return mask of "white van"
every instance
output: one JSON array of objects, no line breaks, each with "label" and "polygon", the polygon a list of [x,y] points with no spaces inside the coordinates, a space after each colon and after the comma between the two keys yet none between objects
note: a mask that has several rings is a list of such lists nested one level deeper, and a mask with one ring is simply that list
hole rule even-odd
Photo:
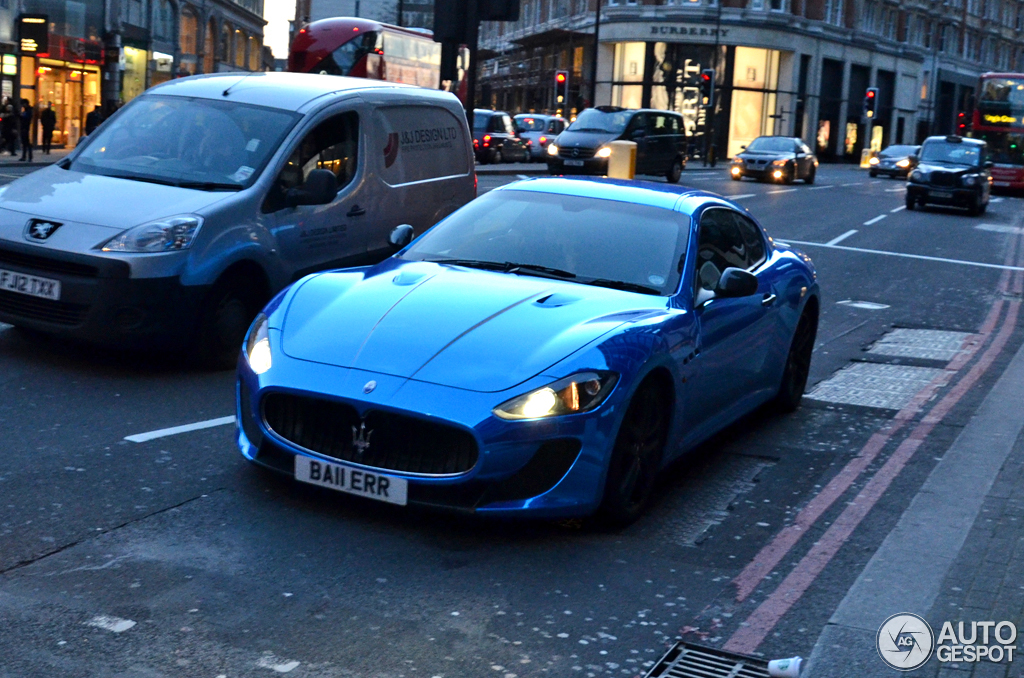
[{"label": "white van", "polygon": [[460,102],[451,94],[387,82],[296,73],[234,73],[190,77],[155,86],[119,111],[60,162],[0,188],[0,322],[106,344],[150,348],[194,346],[207,365],[232,366],[249,322],[275,292],[310,271],[374,263],[476,196],[472,138]]}]

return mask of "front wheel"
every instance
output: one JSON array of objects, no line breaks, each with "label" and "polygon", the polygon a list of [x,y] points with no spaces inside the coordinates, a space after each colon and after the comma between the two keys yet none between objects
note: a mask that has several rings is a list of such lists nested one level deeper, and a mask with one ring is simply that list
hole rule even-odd
[{"label": "front wheel", "polygon": [[681,162],[677,157],[673,162],[670,168],[666,174],[667,181],[674,184],[679,182],[683,169]]},{"label": "front wheel", "polygon": [[809,173],[805,179],[805,183],[810,185],[814,183],[816,175],[816,166],[811,166]]},{"label": "front wheel", "polygon": [[914,210],[916,205],[916,201],[914,197],[908,194],[905,201],[906,210],[910,211]]},{"label": "front wheel", "polygon": [[800,318],[792,340],[783,373],[783,378],[774,402],[779,411],[788,413],[796,410],[799,406],[806,387],[816,334],[817,326],[817,318],[806,309]]},{"label": "front wheel", "polygon": [[796,167],[792,167],[785,175],[783,179],[784,184],[788,185],[792,184],[796,176],[797,171]]},{"label": "front wheel", "polygon": [[670,404],[653,382],[649,381],[641,385],[631,401],[622,421],[609,464],[603,500],[599,512],[603,521],[612,526],[623,527],[633,522],[642,515],[652,496],[669,430]]},{"label": "front wheel", "polygon": [[975,196],[971,200],[968,205],[968,214],[971,216],[979,216],[982,212],[979,198]]},{"label": "front wheel", "polygon": [[877,171],[873,170],[870,170],[869,172],[869,176],[872,178],[877,178],[878,174]]},{"label": "front wheel", "polygon": [[215,370],[227,370],[235,366],[246,332],[259,310],[261,301],[251,285],[246,283],[241,277],[232,277],[217,283],[208,295],[200,322],[198,336],[198,356],[203,366]]}]

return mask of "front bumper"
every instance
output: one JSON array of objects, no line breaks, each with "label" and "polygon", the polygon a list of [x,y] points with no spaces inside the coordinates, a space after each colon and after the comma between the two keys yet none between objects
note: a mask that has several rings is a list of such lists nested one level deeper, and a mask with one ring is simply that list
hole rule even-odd
[{"label": "front bumper", "polygon": [[[585,175],[606,175],[608,170],[608,159],[595,157],[583,159],[565,158],[558,156],[549,156],[547,161],[550,173],[570,175],[574,174]],[[576,166],[565,163],[566,161],[577,161],[583,164]]]},{"label": "front bumper", "polygon": [[910,183],[907,187],[907,197],[920,202],[966,207],[982,199],[982,192],[980,187],[955,187],[931,186],[926,184]]},{"label": "front bumper", "polygon": [[[734,176],[754,178],[763,181],[782,181],[789,171],[787,167],[776,167],[769,165],[763,168],[757,167],[753,168],[740,165],[732,165],[729,170],[731,175]],[[782,171],[783,175],[779,178],[773,177],[773,172],[778,169]]]},{"label": "front bumper", "polygon": [[[431,475],[398,471],[379,465],[363,467],[375,472],[408,480],[408,504],[488,515],[554,518],[592,514],[600,504],[608,462],[622,410],[617,404],[618,389],[599,407],[591,412],[549,419],[508,421],[492,416],[491,408],[509,398],[551,381],[550,377],[538,377],[516,388],[514,393],[479,393],[385,375],[292,359],[276,350],[272,369],[260,376],[253,375],[244,357],[240,357],[237,390],[237,439],[241,454],[251,461],[284,474],[293,475],[295,455],[360,467],[347,453],[323,454],[301,447],[272,430],[264,413],[264,398],[271,394],[311,397],[355,408],[363,421],[377,413],[439,425],[471,434],[476,443],[476,461],[468,470],[455,474]],[[377,381],[377,387],[367,396],[362,389],[369,380]],[[271,344],[280,339],[277,331],[271,329]]]},{"label": "front bumper", "polygon": [[883,175],[895,178],[898,177],[906,178],[912,170],[912,168],[902,168],[894,166],[886,166],[878,165],[870,168],[870,171],[879,175]]},{"label": "front bumper", "polygon": [[131,278],[128,263],[108,258],[49,250],[18,243],[2,242],[0,246],[0,269],[58,281],[61,287],[59,302],[0,289],[0,322],[94,343],[133,348],[178,348],[191,336],[197,321],[196,310],[207,290],[206,286],[183,286],[177,276],[153,278]]}]

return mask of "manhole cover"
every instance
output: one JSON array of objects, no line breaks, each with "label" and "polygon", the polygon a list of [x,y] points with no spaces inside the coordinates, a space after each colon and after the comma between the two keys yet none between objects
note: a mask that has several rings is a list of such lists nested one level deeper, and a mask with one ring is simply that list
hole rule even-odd
[{"label": "manhole cover", "polygon": [[679,642],[674,645],[644,678],[768,678],[767,661],[757,658],[723,651],[716,648],[706,647],[689,643]]},{"label": "manhole cover", "polygon": [[962,332],[920,329],[901,329],[893,330],[885,335],[869,349],[869,353],[888,356],[917,358],[947,361],[952,360],[962,348],[965,342],[973,334]]}]

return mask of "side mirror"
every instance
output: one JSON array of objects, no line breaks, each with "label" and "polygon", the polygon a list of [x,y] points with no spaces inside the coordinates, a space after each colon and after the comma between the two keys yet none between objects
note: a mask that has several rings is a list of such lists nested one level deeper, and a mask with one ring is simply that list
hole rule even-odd
[{"label": "side mirror", "polygon": [[292,207],[303,205],[316,205],[329,204],[335,199],[338,190],[336,177],[332,171],[324,169],[315,169],[310,172],[304,183],[300,186],[289,189],[286,195],[287,204]]},{"label": "side mirror", "polygon": [[402,224],[394,228],[389,235],[389,242],[393,249],[399,250],[405,247],[413,240],[414,234],[414,230],[412,226],[408,224]]},{"label": "side mirror", "polygon": [[912,154],[908,156],[908,159],[912,162],[918,162],[919,158],[917,154]]},{"label": "side mirror", "polygon": [[742,269],[730,267],[723,272],[718,282],[715,292],[719,298],[730,298],[750,296],[756,293],[758,289],[758,279],[754,274]]},{"label": "side mirror", "polygon": [[747,146],[745,145],[741,145],[740,148],[741,151],[747,149]]},{"label": "side mirror", "polygon": [[630,134],[631,139],[640,139],[645,137],[646,133],[644,129],[634,129]]},{"label": "side mirror", "polygon": [[991,161],[988,161],[984,162],[983,167],[985,169],[990,169],[994,167],[994,163]]}]

